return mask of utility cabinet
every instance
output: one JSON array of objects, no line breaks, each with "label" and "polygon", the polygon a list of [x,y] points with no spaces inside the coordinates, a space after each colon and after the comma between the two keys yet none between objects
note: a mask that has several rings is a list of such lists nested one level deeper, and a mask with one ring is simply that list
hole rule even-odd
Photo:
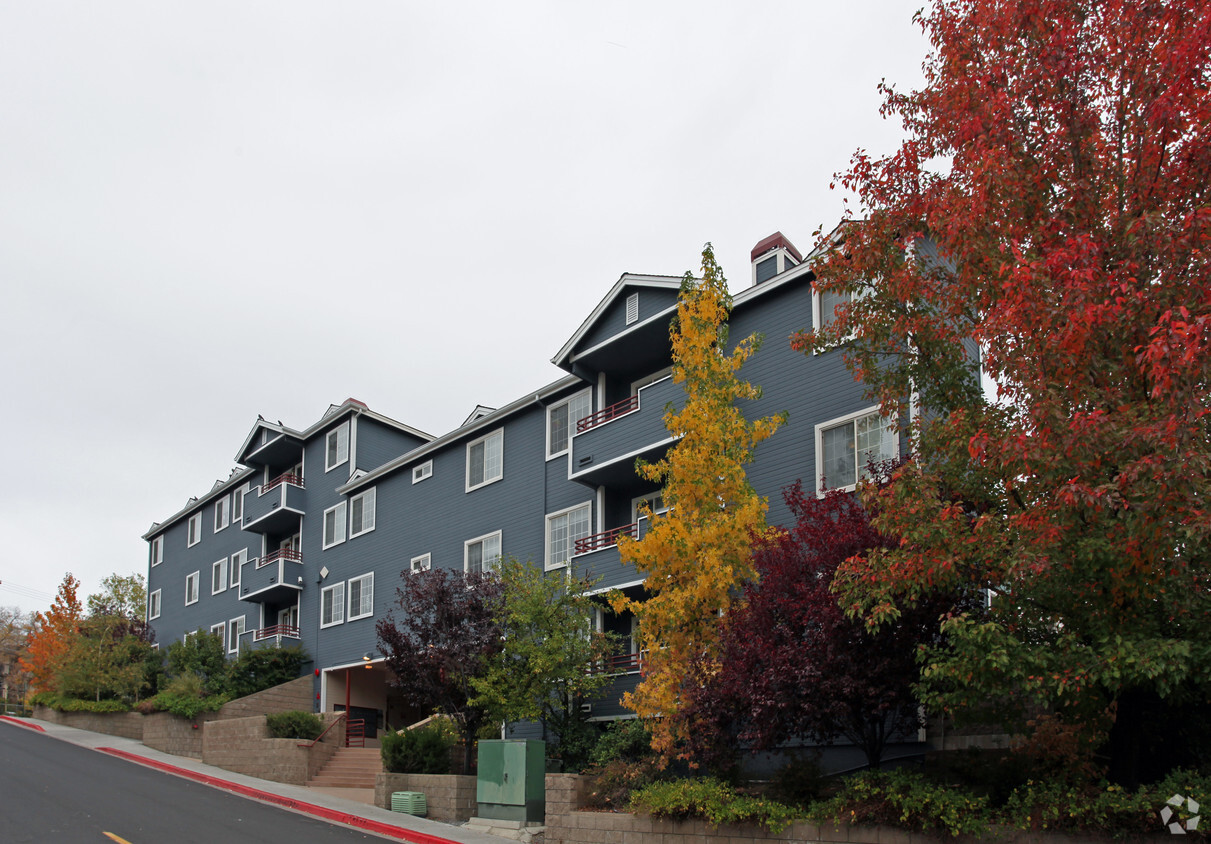
[{"label": "utility cabinet", "polygon": [[478,742],[477,810],[479,818],[490,818],[520,822],[541,823],[545,820],[545,763],[546,743],[539,740],[482,740]]}]

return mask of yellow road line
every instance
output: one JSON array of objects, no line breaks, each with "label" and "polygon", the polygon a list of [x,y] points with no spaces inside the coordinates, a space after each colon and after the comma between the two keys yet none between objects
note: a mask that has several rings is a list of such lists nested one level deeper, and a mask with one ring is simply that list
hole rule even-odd
[{"label": "yellow road line", "polygon": [[118,844],[130,844],[132,843],[123,838],[115,834],[103,830],[103,834],[110,839]]}]

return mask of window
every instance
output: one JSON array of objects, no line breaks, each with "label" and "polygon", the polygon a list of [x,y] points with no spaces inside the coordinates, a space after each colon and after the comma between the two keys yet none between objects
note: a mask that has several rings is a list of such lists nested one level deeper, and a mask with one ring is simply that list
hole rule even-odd
[{"label": "window", "polygon": [[155,619],[160,616],[161,608],[161,589],[152,591],[149,597],[149,601],[148,616],[149,620]]},{"label": "window", "polygon": [[430,477],[433,471],[432,460],[413,468],[412,477],[412,483],[417,483]]},{"label": "window", "polygon": [[350,502],[350,538],[355,537],[374,529],[375,525],[376,493],[375,487],[353,497]]},{"label": "window", "polygon": [[565,565],[574,554],[576,541],[591,535],[591,505],[587,503],[547,517],[546,545],[546,557],[545,568],[549,570]]},{"label": "window", "polygon": [[817,492],[821,494],[827,488],[852,489],[858,479],[868,476],[868,463],[895,458],[898,453],[898,436],[895,428],[875,411],[868,410],[845,419],[833,420],[816,427],[817,481]]},{"label": "window", "polygon": [[192,546],[196,544],[200,541],[201,529],[201,512],[193,514],[189,517],[188,526],[188,536],[187,545]]},{"label": "window", "polygon": [[503,474],[503,430],[498,430],[467,445],[467,477],[466,490],[470,491],[500,479]]},{"label": "window", "polygon": [[373,615],[373,572],[348,581],[349,605],[347,619],[354,620]]},{"label": "window", "polygon": [[163,560],[163,536],[157,536],[151,542],[150,556],[151,560],[150,565],[154,567],[160,564]]},{"label": "window", "polygon": [[240,585],[242,564],[248,561],[248,553],[246,548],[232,555],[230,566],[230,586],[237,589]]},{"label": "window", "polygon": [[243,506],[244,497],[248,492],[250,488],[250,483],[246,483],[232,492],[231,520],[233,524],[242,522]]},{"label": "window", "polygon": [[464,571],[468,574],[479,573],[486,573],[495,570],[501,555],[501,532],[498,532],[473,539],[465,543]]},{"label": "window", "polygon": [[547,443],[547,455],[549,459],[568,452],[577,421],[592,414],[591,394],[588,389],[563,402],[548,408]]},{"label": "window", "polygon": [[326,439],[326,450],[325,471],[329,471],[334,468],[347,462],[349,455],[349,422],[347,421],[336,428],[328,432]]},{"label": "window", "polygon": [[195,571],[187,576],[186,581],[185,605],[190,605],[199,601],[200,571]]},{"label": "window", "polygon": [[345,534],[346,502],[342,502],[324,511],[323,524],[323,536],[322,547],[326,549],[345,541]]},{"label": "window", "polygon": [[228,561],[226,557],[212,564],[212,594],[217,594],[225,590],[227,586],[227,567]]},{"label": "window", "polygon": [[638,522],[642,515],[640,507],[643,502],[647,503],[652,515],[656,516],[667,512],[668,510],[663,501],[662,492],[655,492],[632,499],[632,522]]},{"label": "window", "polygon": [[836,308],[843,304],[849,304],[851,296],[847,291],[822,291],[817,294],[818,309],[817,320],[817,328],[824,328],[836,320]]},{"label": "window", "polygon": [[228,640],[227,647],[228,653],[234,654],[239,652],[239,638],[245,631],[245,615],[231,620],[228,625]]},{"label": "window", "polygon": [[224,529],[228,526],[230,517],[230,498],[226,495],[215,501],[214,530],[216,533]]},{"label": "window", "polygon": [[429,571],[431,568],[431,555],[427,553],[422,555],[411,558],[410,567],[412,573],[416,573],[424,571]]},{"label": "window", "polygon": [[637,321],[639,316],[639,294],[637,292],[629,295],[626,300],[626,306],[625,321],[627,325],[631,325]]},{"label": "window", "polygon": [[221,622],[210,626],[210,633],[219,637],[220,642],[225,642],[225,631],[226,627],[225,622]]},{"label": "window", "polygon": [[343,581],[322,589],[321,598],[321,628],[343,623],[344,619],[344,595],[345,585]]}]

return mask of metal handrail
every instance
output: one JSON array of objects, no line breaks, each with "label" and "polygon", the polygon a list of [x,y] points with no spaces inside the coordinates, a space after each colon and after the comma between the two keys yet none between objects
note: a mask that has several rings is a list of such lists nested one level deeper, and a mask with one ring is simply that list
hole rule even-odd
[{"label": "metal handrail", "polygon": [[639,527],[637,522],[595,534],[576,540],[574,544],[574,554],[581,554],[618,544],[617,539],[621,534],[626,534],[638,540]]},{"label": "metal handrail", "polygon": [[[347,720],[347,725],[345,741],[345,747],[364,747],[365,733],[365,721],[360,719]],[[356,739],[356,746],[354,743]]]},{"label": "metal handrail", "polygon": [[296,626],[277,624],[258,629],[254,633],[254,641],[258,641],[277,636],[281,636],[291,638],[300,638],[300,628]]},{"label": "metal handrail", "polygon": [[595,413],[578,420],[576,425],[577,433],[582,433],[598,425],[631,412],[639,408],[640,402],[639,394],[637,394],[609,406]]},{"label": "metal handrail", "polygon": [[327,733],[343,720],[348,718],[346,712],[337,713],[338,717],[331,722],[321,733],[316,739],[310,741],[300,742],[296,746],[303,747],[312,747],[318,742],[322,740]]},{"label": "metal handrail", "polygon": [[255,567],[258,569],[277,561],[281,559],[294,562],[302,563],[303,560],[301,552],[292,549],[284,548],[271,552],[258,560]]},{"label": "metal handrail", "polygon": [[260,488],[259,495],[263,495],[283,484],[288,484],[296,486],[300,488],[305,488],[303,478],[292,472],[285,472],[271,480]]}]

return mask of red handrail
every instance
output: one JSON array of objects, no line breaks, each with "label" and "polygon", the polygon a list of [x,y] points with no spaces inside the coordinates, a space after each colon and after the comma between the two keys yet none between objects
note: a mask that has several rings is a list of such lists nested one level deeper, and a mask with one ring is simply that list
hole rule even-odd
[{"label": "red handrail", "polygon": [[259,494],[263,495],[283,484],[288,484],[296,486],[300,488],[304,488],[304,482],[302,477],[292,472],[285,472],[271,480],[266,484],[260,488]]},{"label": "red handrail", "polygon": [[292,549],[284,548],[272,552],[259,559],[256,564],[257,569],[282,559],[295,562],[302,563],[303,560],[301,552]]},{"label": "red handrail", "polygon": [[259,641],[263,639],[279,636],[291,638],[300,638],[300,630],[298,626],[284,625],[279,624],[257,629],[254,634],[254,641]]},{"label": "red handrail", "polygon": [[608,657],[593,667],[596,673],[628,673],[634,671],[642,671],[643,657],[642,652],[618,654]]},{"label": "red handrail", "polygon": [[598,425],[638,409],[640,401],[638,393],[577,421],[577,433],[582,433]]},{"label": "red handrail", "polygon": [[365,720],[347,720],[346,738],[345,747],[364,747],[365,725]]},{"label": "red handrail", "polygon": [[574,554],[581,554],[618,544],[617,539],[621,534],[626,534],[638,540],[638,522],[626,525],[576,540],[574,546]]},{"label": "red handrail", "polygon": [[337,713],[337,717],[326,727],[316,739],[309,741],[299,742],[297,746],[304,747],[312,747],[317,743],[323,739],[325,735],[344,719],[347,719],[347,714],[343,712]]}]

